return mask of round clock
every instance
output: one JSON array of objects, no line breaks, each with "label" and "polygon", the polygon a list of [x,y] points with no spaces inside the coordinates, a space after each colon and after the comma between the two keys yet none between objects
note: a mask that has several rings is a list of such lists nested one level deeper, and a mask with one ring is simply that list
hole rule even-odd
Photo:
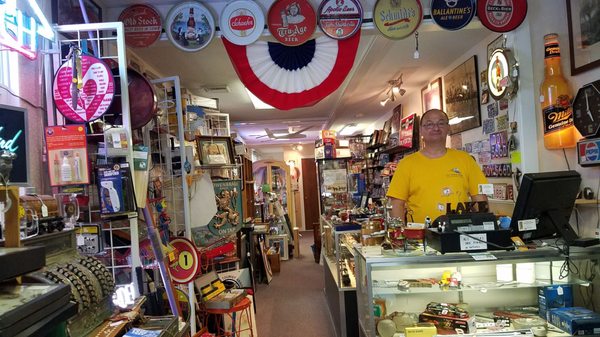
[{"label": "round clock", "polygon": [[518,87],[518,65],[512,53],[509,49],[504,49],[500,48],[493,51],[489,60],[488,59],[487,76],[487,82],[490,95],[496,100],[501,100],[506,94],[510,98],[516,94]]},{"label": "round clock", "polygon": [[597,136],[600,130],[600,80],[593,82],[585,85],[579,89],[573,102],[574,122],[575,126],[582,136],[587,138]]}]

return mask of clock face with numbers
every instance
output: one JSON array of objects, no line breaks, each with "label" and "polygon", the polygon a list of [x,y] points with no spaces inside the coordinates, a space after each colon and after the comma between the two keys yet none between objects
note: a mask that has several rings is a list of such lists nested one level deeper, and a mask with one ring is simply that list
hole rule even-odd
[{"label": "clock face with numbers", "polygon": [[597,136],[600,130],[600,80],[593,82],[585,85],[579,89],[573,103],[574,122],[575,126],[582,136],[587,138]]}]

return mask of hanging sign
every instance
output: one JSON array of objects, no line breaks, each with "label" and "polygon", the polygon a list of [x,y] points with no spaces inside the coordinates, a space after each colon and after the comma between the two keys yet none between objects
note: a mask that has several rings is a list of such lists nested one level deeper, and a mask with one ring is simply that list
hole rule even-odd
[{"label": "hanging sign", "polygon": [[500,100],[506,95],[513,96],[516,92],[518,88],[518,71],[516,67],[516,61],[512,55],[511,51],[507,49],[497,49],[492,52],[492,54],[489,61],[488,59],[487,76],[487,82],[490,95],[496,100]]},{"label": "hanging sign", "polygon": [[265,18],[261,8],[257,3],[247,0],[237,0],[226,5],[221,14],[220,19],[220,29],[224,37],[236,45],[248,45],[256,41],[262,34],[265,22]]},{"label": "hanging sign", "polygon": [[303,44],[310,39],[316,28],[316,15],[314,10],[309,2],[305,0],[280,0],[273,3],[270,8],[267,17],[269,31],[270,31],[274,38],[284,45],[289,46],[297,46]]},{"label": "hanging sign", "polygon": [[52,42],[54,39],[54,31],[35,0],[21,1],[18,9],[17,6],[17,0],[5,0],[0,2],[0,44],[1,44],[22,54],[31,60],[37,58],[37,49],[38,35]]},{"label": "hanging sign", "polygon": [[423,16],[422,8],[420,0],[378,0],[375,5],[373,12],[373,19],[376,26],[381,33],[386,37],[390,39],[402,39],[412,34],[419,26],[422,20]]},{"label": "hanging sign", "polygon": [[199,2],[193,1],[189,1],[174,6],[169,12],[165,21],[165,29],[168,39],[178,48],[187,52],[193,52],[198,51],[206,47],[211,41],[215,32],[215,24],[213,16],[207,8]]},{"label": "hanging sign", "polygon": [[54,126],[46,127],[45,132],[45,137],[48,156],[48,170],[50,178],[50,185],[55,186],[81,184],[89,184],[89,175],[86,132],[82,125],[66,125],[64,126]]},{"label": "hanging sign", "polygon": [[515,29],[524,21],[527,11],[527,0],[504,0],[500,1],[496,0],[478,0],[477,5],[477,15],[483,25],[490,30],[496,32],[507,32]]},{"label": "hanging sign", "polygon": [[345,39],[350,37],[357,33],[361,28],[362,23],[363,11],[361,4],[358,0],[325,0],[321,2],[318,11],[318,24],[324,34],[334,39]]},{"label": "hanging sign", "polygon": [[464,27],[470,23],[476,11],[476,5],[475,0],[456,0],[452,1],[442,0],[431,0],[431,15],[434,21],[441,27],[448,30],[457,30]]},{"label": "hanging sign", "polygon": [[92,121],[102,116],[109,107],[112,102],[115,91],[114,79],[110,70],[106,64],[100,60],[90,55],[80,55],[81,63],[81,79],[82,85],[81,89],[74,88],[78,85],[73,83],[74,77],[73,62],[69,61],[65,62],[58,70],[55,76],[53,86],[53,97],[57,110],[66,118],[76,123],[83,123]]},{"label": "hanging sign", "polygon": [[159,39],[162,31],[162,22],[160,14],[151,6],[138,4],[130,6],[121,12],[118,20],[124,23],[125,41],[128,46],[133,47],[141,48],[150,46]]},{"label": "hanging sign", "polygon": [[169,263],[168,267],[171,277],[174,282],[183,284],[188,283],[193,280],[199,271],[199,258],[197,250],[193,243],[187,239],[183,238],[172,239],[169,243],[175,250],[173,256],[169,256]]},{"label": "hanging sign", "polygon": [[[7,151],[16,155],[12,163],[12,169],[8,178],[10,183],[28,183],[27,150],[27,136],[25,132],[27,127],[26,118],[26,110],[21,108],[8,106],[0,105],[0,151]],[[0,185],[5,182],[0,181]]]},{"label": "hanging sign", "polygon": [[234,234],[241,229],[242,223],[242,209],[241,186],[241,180],[217,180],[213,182],[217,212],[208,224],[209,231],[216,235],[223,237]]}]

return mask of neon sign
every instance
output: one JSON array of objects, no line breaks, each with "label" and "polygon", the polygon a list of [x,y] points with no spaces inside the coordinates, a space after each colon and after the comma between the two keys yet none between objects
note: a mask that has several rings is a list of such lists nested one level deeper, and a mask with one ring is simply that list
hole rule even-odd
[{"label": "neon sign", "polygon": [[28,171],[27,133],[26,110],[21,108],[3,105],[0,105],[0,150],[6,150],[17,155],[13,162],[13,168],[8,180],[12,183],[28,184]]},{"label": "neon sign", "polygon": [[37,56],[37,41],[38,35],[52,41],[54,40],[54,32],[35,0],[28,0],[27,3],[34,16],[30,16],[25,12],[17,8],[16,4],[17,0],[0,0],[0,44],[4,45],[22,54],[28,58],[34,60]]}]

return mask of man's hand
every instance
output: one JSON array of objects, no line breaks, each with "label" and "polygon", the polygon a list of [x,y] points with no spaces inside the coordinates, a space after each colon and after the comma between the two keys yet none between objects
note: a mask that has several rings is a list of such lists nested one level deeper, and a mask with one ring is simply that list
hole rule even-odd
[{"label": "man's hand", "polygon": [[392,208],[390,212],[390,216],[396,218],[401,218],[406,224],[406,201],[404,200],[398,199],[391,197],[389,197]]}]

